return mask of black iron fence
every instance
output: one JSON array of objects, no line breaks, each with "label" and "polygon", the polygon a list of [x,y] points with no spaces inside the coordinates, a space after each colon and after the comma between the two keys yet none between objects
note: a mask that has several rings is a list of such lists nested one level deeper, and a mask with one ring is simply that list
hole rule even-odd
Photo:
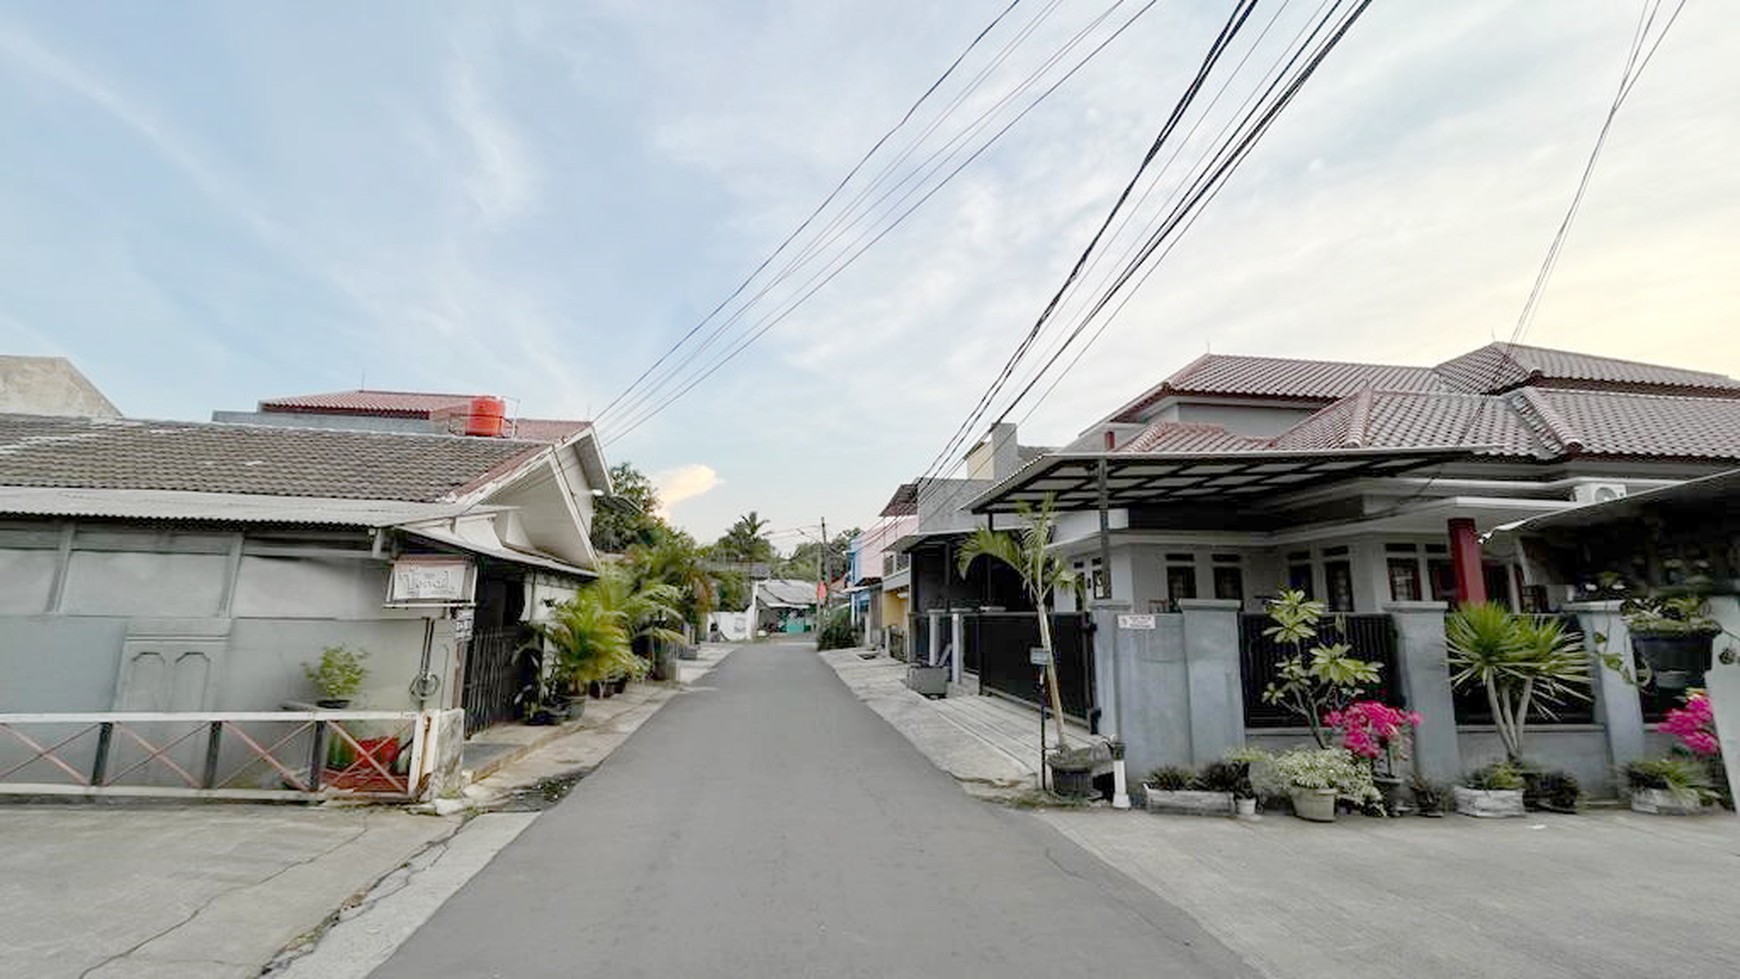
[{"label": "black iron fence", "polygon": [[1380,681],[1368,694],[1389,704],[1406,706],[1397,665],[1395,628],[1388,614],[1342,614],[1325,618],[1319,627],[1317,637],[1305,643],[1303,651],[1276,641],[1263,632],[1274,623],[1266,614],[1245,614],[1240,616],[1240,635],[1244,703],[1247,727],[1256,728],[1302,726],[1305,721],[1282,705],[1264,703],[1261,696],[1268,685],[1277,680],[1281,663],[1316,646],[1345,642],[1351,647],[1350,656],[1380,665]]},{"label": "black iron fence", "polygon": [[[1037,668],[1031,663],[1030,650],[1041,645],[1038,617],[1033,613],[972,613],[963,616],[963,668],[978,675],[981,689],[994,691],[1036,705],[1039,696],[1036,684]],[[1095,703],[1092,633],[1087,617],[1077,613],[1053,614],[1050,619],[1059,685],[1059,692],[1065,714],[1087,723],[1092,719]]]},{"label": "black iron fence", "polygon": [[528,635],[517,625],[475,631],[469,642],[464,665],[462,700],[467,735],[496,723],[515,719],[517,715],[516,697],[536,668],[535,658],[518,654]]}]

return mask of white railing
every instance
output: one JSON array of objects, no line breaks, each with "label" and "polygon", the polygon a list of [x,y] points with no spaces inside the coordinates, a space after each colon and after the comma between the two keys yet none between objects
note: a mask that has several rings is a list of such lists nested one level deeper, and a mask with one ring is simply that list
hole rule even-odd
[{"label": "white railing", "polygon": [[440,754],[457,752],[457,733],[450,730],[453,711],[286,710],[282,711],[0,713],[0,794],[275,800],[312,800],[345,795],[396,802],[424,797],[441,775],[436,749],[438,737],[456,741]]}]

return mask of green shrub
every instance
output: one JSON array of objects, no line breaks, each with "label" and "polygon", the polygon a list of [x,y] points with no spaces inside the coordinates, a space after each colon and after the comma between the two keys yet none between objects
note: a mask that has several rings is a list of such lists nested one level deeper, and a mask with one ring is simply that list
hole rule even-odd
[{"label": "green shrub", "polygon": [[1486,791],[1501,791],[1520,790],[1525,788],[1525,782],[1522,774],[1515,765],[1508,762],[1496,762],[1470,772],[1465,778],[1463,784],[1470,789]]},{"label": "green shrub", "polygon": [[1163,766],[1152,771],[1148,777],[1148,783],[1157,789],[1165,791],[1180,791],[1195,787],[1198,778],[1191,769],[1179,766]]},{"label": "green shrub", "polygon": [[860,644],[860,636],[852,624],[850,612],[844,608],[829,613],[818,636],[817,643],[818,650],[842,649],[855,647]]},{"label": "green shrub", "polygon": [[1240,798],[1255,798],[1250,778],[1250,766],[1248,762],[1231,760],[1211,762],[1203,770],[1198,780],[1203,788],[1210,791],[1226,792]]},{"label": "green shrub", "polygon": [[369,672],[362,662],[368,655],[367,651],[351,649],[343,644],[324,648],[318,665],[304,663],[304,671],[306,676],[320,692],[323,699],[348,699],[359,691]]},{"label": "green shrub", "polygon": [[1415,775],[1410,783],[1417,809],[1422,813],[1454,811],[1454,801],[1449,786]]},{"label": "green shrub", "polygon": [[1275,756],[1270,764],[1276,778],[1290,789],[1334,789],[1339,797],[1361,806],[1380,801],[1382,796],[1375,787],[1370,766],[1362,763],[1344,748],[1296,748]]},{"label": "green shrub", "polygon": [[1580,784],[1574,775],[1562,770],[1538,770],[1525,768],[1521,773],[1524,781],[1524,800],[1526,808],[1565,812],[1576,811],[1581,795]]},{"label": "green shrub", "polygon": [[1703,797],[1711,794],[1711,782],[1708,767],[1697,759],[1680,756],[1668,756],[1660,758],[1636,760],[1627,764],[1624,771],[1631,790],[1648,789],[1666,790],[1681,795],[1696,795]]}]

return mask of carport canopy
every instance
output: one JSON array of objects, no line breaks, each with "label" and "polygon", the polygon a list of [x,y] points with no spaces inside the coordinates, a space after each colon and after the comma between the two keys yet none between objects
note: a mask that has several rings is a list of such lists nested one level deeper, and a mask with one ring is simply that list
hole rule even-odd
[{"label": "carport canopy", "polygon": [[1101,506],[1100,473],[1104,466],[1106,509],[1185,504],[1229,504],[1246,507],[1272,497],[1322,485],[1361,478],[1388,477],[1469,456],[1470,447],[1425,447],[1421,448],[1357,448],[1284,452],[1272,451],[1222,452],[1190,454],[1105,452],[1093,453],[1059,453],[1042,457],[972,500],[968,508],[975,513],[1014,513],[1022,503],[1037,507],[1049,495],[1059,511],[1094,510]]}]

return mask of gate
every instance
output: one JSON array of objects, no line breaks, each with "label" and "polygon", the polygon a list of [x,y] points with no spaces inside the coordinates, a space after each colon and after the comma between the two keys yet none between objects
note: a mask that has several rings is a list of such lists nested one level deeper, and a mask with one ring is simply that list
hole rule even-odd
[{"label": "gate", "polygon": [[1395,629],[1389,614],[1331,614],[1319,624],[1316,636],[1297,649],[1263,633],[1273,623],[1266,614],[1247,613],[1240,616],[1241,667],[1246,726],[1253,728],[1302,726],[1303,720],[1282,705],[1265,703],[1261,696],[1269,684],[1278,680],[1280,663],[1296,655],[1309,656],[1313,647],[1343,642],[1351,646],[1351,657],[1380,665],[1379,682],[1366,693],[1390,705],[1407,706],[1398,669]]},{"label": "gate", "polygon": [[[964,664],[977,667],[981,690],[988,690],[1037,706],[1036,669],[1030,661],[1029,650],[1040,645],[1037,615],[1030,613],[980,613],[963,616]],[[1075,613],[1052,614],[1051,627],[1060,698],[1066,716],[1091,724],[1095,710],[1094,667],[1091,626],[1086,617]]]},{"label": "gate", "polygon": [[537,656],[521,656],[519,651],[525,642],[525,633],[518,624],[490,629],[477,630],[470,639],[464,664],[464,674],[461,705],[465,712],[465,731],[467,736],[493,724],[515,719],[518,714],[516,699],[537,666]]}]

